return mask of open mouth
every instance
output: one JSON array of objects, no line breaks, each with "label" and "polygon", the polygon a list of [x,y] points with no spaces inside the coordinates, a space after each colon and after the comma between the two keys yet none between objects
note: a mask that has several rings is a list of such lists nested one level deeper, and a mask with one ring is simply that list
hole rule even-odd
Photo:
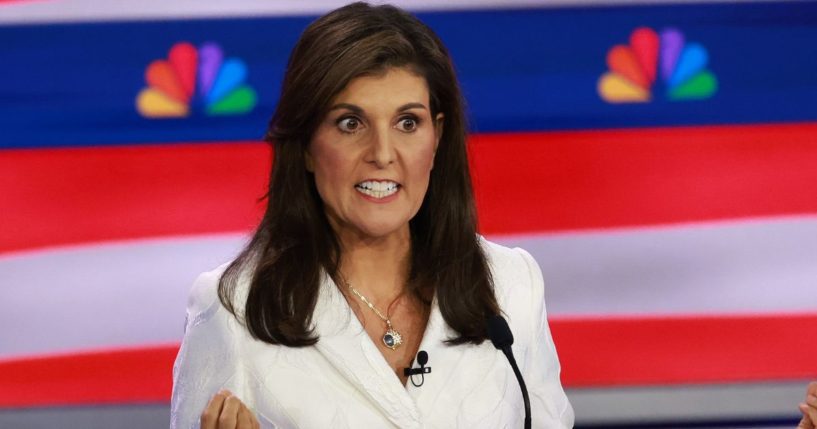
[{"label": "open mouth", "polygon": [[379,199],[388,197],[396,193],[401,186],[399,183],[391,181],[370,181],[361,182],[355,185],[356,190],[361,193],[368,196]]}]

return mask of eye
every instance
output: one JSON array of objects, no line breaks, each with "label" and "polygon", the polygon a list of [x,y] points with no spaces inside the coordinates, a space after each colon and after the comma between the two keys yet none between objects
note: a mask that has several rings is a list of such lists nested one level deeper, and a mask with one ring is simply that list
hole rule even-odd
[{"label": "eye", "polygon": [[342,132],[351,134],[356,132],[360,129],[362,124],[358,118],[350,116],[340,118],[337,122],[337,126]]},{"label": "eye", "polygon": [[399,130],[406,132],[411,132],[415,131],[419,124],[419,119],[410,115],[409,117],[404,117],[400,119],[397,125]]}]

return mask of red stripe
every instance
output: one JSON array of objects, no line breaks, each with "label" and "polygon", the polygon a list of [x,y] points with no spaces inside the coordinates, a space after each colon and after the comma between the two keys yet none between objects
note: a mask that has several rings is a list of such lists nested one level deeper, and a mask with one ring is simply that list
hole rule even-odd
[{"label": "red stripe", "polygon": [[0,0],[0,6],[15,3],[30,3],[35,1],[39,2],[43,2],[47,0]]},{"label": "red stripe", "polygon": [[472,151],[482,230],[486,233],[509,233],[631,226],[792,214],[817,213],[817,123],[795,125],[765,125],[594,131],[480,136],[475,139]]},{"label": "red stripe", "polygon": [[[681,318],[620,318],[585,320],[552,320],[551,327],[563,368],[562,379],[566,387],[621,386],[817,379],[817,343],[808,327],[817,326],[817,314],[784,316]],[[164,402],[170,399],[172,366],[179,346],[170,346],[0,362],[0,407],[17,407],[91,404]]]},{"label": "red stripe", "polygon": [[[764,216],[817,213],[817,123],[482,135],[473,137],[471,150],[482,232],[500,234],[632,226]],[[269,164],[269,151],[262,143],[213,143],[203,144],[2,151],[0,158],[0,205],[3,209],[3,221],[0,225],[0,252],[65,244],[168,235],[247,231],[260,216],[262,207],[254,202],[264,194]]]},{"label": "red stripe", "polygon": [[556,320],[550,323],[563,369],[562,377],[565,384],[574,387],[733,382],[779,380],[790,379],[797,380],[817,378],[817,345],[811,327],[817,326],[817,314],[810,315],[659,318],[617,318],[586,320]]},{"label": "red stripe", "polygon": [[4,207],[0,229],[0,251],[5,251],[76,243],[158,236],[240,231],[250,230],[260,218],[264,205],[256,203],[265,194],[271,153],[266,145],[259,143],[222,143],[218,144],[156,145],[121,147],[33,150],[11,150],[0,152],[0,206]]},{"label": "red stripe", "polygon": [[172,387],[172,366],[179,347],[169,346],[99,352],[0,362],[0,406],[6,408],[53,405],[148,403],[165,402],[169,400]]}]

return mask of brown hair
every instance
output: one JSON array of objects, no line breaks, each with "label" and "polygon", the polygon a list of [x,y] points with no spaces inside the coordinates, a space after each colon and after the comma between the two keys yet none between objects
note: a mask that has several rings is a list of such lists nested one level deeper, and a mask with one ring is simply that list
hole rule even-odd
[{"label": "brown hair", "polygon": [[251,334],[262,341],[296,347],[314,344],[318,339],[311,330],[312,315],[316,304],[323,271],[337,280],[341,247],[328,222],[312,176],[305,168],[305,153],[312,136],[334,97],[355,77],[380,73],[391,67],[408,67],[426,79],[429,88],[431,117],[443,112],[445,124],[435,158],[428,189],[418,214],[410,221],[411,249],[408,288],[428,304],[428,291],[436,292],[439,307],[446,322],[458,335],[447,340],[450,344],[479,343],[486,339],[485,319],[499,311],[487,262],[476,235],[476,214],[466,150],[466,130],[461,93],[448,52],[434,32],[409,13],[388,5],[372,6],[365,3],[354,3],[332,11],[310,24],[299,39],[290,56],[277,108],[270,122],[267,138],[274,146],[273,170],[270,179],[266,212],[251,241],[230,265],[220,280],[219,295],[223,304],[235,315],[234,296],[236,283],[244,271],[251,274],[250,286],[245,305],[244,320]]}]

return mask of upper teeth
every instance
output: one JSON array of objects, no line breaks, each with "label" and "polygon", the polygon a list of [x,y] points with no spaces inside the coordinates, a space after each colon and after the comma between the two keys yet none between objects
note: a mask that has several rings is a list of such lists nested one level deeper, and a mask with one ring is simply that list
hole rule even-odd
[{"label": "upper teeth", "polygon": [[397,190],[399,186],[396,182],[388,181],[366,181],[359,183],[355,186],[358,191],[367,195],[377,198],[382,198],[394,194]]}]

